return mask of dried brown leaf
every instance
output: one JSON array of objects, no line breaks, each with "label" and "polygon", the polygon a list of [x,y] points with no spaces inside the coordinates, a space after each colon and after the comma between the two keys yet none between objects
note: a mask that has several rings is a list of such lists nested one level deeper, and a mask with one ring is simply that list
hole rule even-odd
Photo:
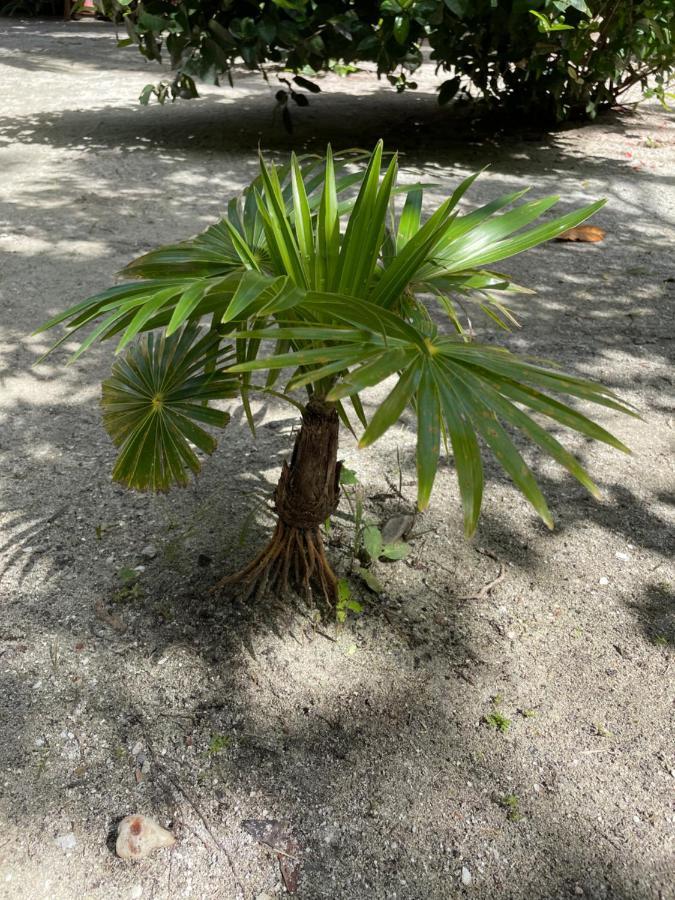
[{"label": "dried brown leaf", "polygon": [[570,229],[564,232],[554,239],[557,241],[566,242],[599,242],[605,239],[606,234],[605,230],[596,226],[582,225]]}]

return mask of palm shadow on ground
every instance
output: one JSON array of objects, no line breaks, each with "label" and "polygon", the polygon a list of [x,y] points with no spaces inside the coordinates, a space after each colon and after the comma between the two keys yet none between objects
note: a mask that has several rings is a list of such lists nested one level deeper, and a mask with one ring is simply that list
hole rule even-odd
[{"label": "palm shadow on ground", "polygon": [[[60,809],[82,830],[100,834],[103,823],[91,820],[91,791],[106,797],[107,828],[128,811],[130,801],[172,821],[197,863],[202,849],[219,861],[220,878],[235,885],[263,849],[249,846],[234,862],[234,876],[227,871],[232,831],[246,818],[282,817],[290,822],[306,854],[301,897],[339,897],[348,880],[363,879],[363,892],[399,892],[402,897],[446,898],[462,864],[487,868],[493,889],[505,897],[572,897],[580,884],[588,897],[647,898],[650,870],[626,872],[620,851],[592,821],[576,822],[568,834],[559,820],[560,803],[574,820],[570,797],[576,773],[566,763],[536,749],[538,724],[515,713],[508,738],[490,729],[479,717],[490,712],[489,687],[508,684],[493,601],[463,604],[450,594],[398,595],[394,604],[385,601],[340,634],[330,625],[317,630],[289,605],[277,619],[273,606],[243,607],[228,597],[210,597],[211,572],[183,568],[165,552],[145,569],[142,597],[114,601],[115,583],[89,587],[84,573],[75,588],[84,600],[78,618],[65,623],[59,612],[59,595],[71,589],[57,576],[37,603],[27,605],[21,624],[31,641],[50,648],[39,681],[51,684],[52,698],[45,707],[39,686],[5,673],[1,692],[19,712],[7,734],[8,771],[22,770],[21,784],[11,780],[3,803],[25,818]],[[64,710],[84,703],[99,724],[95,743],[75,731],[80,753],[64,759],[53,716],[53,693]],[[341,692],[352,649],[372,661],[360,685]],[[525,840],[532,862],[515,887],[508,872],[508,856]],[[486,857],[466,859],[462,852],[467,823],[484,834]],[[151,762],[151,775],[132,788],[136,763],[129,748],[140,743]],[[537,834],[508,819],[502,797],[521,796],[521,811]],[[3,635],[7,662],[22,653],[22,635]],[[82,655],[95,656],[99,688],[88,684]],[[581,731],[575,751],[594,752],[595,738]],[[20,798],[34,779],[40,812]],[[151,871],[158,892],[164,888],[165,871],[159,862]],[[103,597],[110,618],[97,616],[95,597]],[[225,750],[210,753],[214,735],[225,737]],[[530,768],[514,765],[515,752],[524,753]],[[311,660],[311,681],[299,661],[304,655]],[[359,861],[357,872],[344,868],[355,856]],[[541,796],[532,794],[531,781],[541,783]],[[543,849],[552,844],[560,849],[554,858]],[[270,856],[271,878],[277,865]],[[545,894],[538,882],[546,875]]]},{"label": "palm shadow on ground", "polygon": [[[541,290],[517,347],[552,356],[584,375],[620,351],[629,364],[613,372],[611,387],[630,393],[639,386],[651,409],[663,408],[667,374],[639,372],[643,360],[668,357],[667,333],[673,274],[643,222],[656,234],[668,224],[644,193],[642,205],[626,195],[632,181],[657,182],[649,171],[570,153],[561,136],[523,141],[475,132],[450,135],[431,93],[407,99],[400,119],[392,115],[401,100],[383,92],[357,100],[347,92],[318,97],[289,138],[273,120],[267,89],[245,80],[237,103],[201,101],[174,110],[115,107],[0,119],[8,166],[24,144],[62,150],[65,164],[57,180],[26,185],[0,211],[32,245],[7,259],[6,276],[21,255],[42,260],[26,286],[35,308],[23,302],[23,281],[15,280],[0,376],[7,397],[0,439],[3,491],[0,579],[12,586],[3,601],[1,698],[9,782],[2,801],[11,818],[43,821],[61,811],[102,844],[109,825],[136,803],[172,818],[200,862],[214,854],[228,889],[236,882],[186,795],[194,799],[225,847],[243,818],[290,818],[303,844],[310,847],[303,876],[304,896],[339,898],[356,875],[382,894],[445,899],[456,886],[466,832],[479,833],[487,848],[482,858],[467,860],[479,885],[483,864],[494,896],[536,898],[586,896],[646,900],[653,875],[588,816],[579,822],[573,753],[587,766],[603,748],[582,719],[573,736],[559,734],[559,753],[537,748],[537,728],[555,732],[556,724],[527,719],[516,709],[537,694],[564,689],[566,662],[554,661],[529,684],[512,667],[510,619],[518,620],[518,597],[507,592],[478,601],[461,601],[496,575],[495,561],[463,545],[452,473],[443,474],[438,504],[428,515],[435,531],[449,518],[449,531],[419,539],[410,562],[383,572],[388,594],[340,632],[324,624],[319,633],[300,608],[242,604],[208,594],[218,575],[236,569],[266,537],[265,520],[255,515],[242,547],[239,540],[253,496],[269,494],[296,420],[269,406],[254,441],[241,436],[242,421],[233,422],[195,487],[166,498],[135,497],[108,483],[113,454],[95,410],[98,381],[110,371],[108,347],[96,351],[65,374],[55,367],[33,369],[30,397],[14,386],[14,372],[29,368],[42,345],[23,338],[38,320],[104,285],[131,256],[159,243],[185,237],[213,222],[243,177],[235,156],[260,141],[281,158],[292,146],[321,151],[329,138],[336,147],[371,143],[382,134],[402,146],[410,179],[429,172],[444,186],[491,161],[495,171],[476,187],[475,203],[521,185],[535,152],[576,203],[611,187],[613,203],[601,215],[610,236],[601,247],[550,246],[512,264],[514,273]],[[542,478],[566,537],[586,523],[665,559],[669,529],[663,512],[617,475],[603,475],[608,503],[585,502],[574,482]],[[505,512],[489,501],[478,542],[516,572],[521,592],[546,575],[548,539],[514,514],[504,493]],[[669,590],[654,570],[641,597],[618,593],[649,653],[667,654],[673,641]],[[593,680],[607,668],[633,680],[641,671],[614,648],[608,625],[606,655],[567,706],[592,707]],[[493,692],[508,696],[513,729],[503,737],[484,725]],[[137,785],[131,749],[138,740],[152,757],[151,776]],[[79,752],[59,718],[88,708]],[[120,596],[119,569],[144,564],[137,594]],[[147,247],[136,246],[116,223],[133,216],[147,226]],[[526,823],[510,822],[498,798],[522,795]],[[600,777],[611,780],[614,761],[642,749],[618,740]],[[632,825],[619,795],[609,814],[615,833]],[[510,873],[504,861],[514,849],[531,859],[529,872]],[[152,183],[135,170],[135,160],[151,153],[156,162]],[[42,668],[21,670],[27,640],[38,649]],[[265,851],[250,845],[235,862],[240,874]],[[358,689],[347,675],[353,657],[366,659]],[[386,481],[370,472],[363,478],[370,493],[387,493]],[[640,134],[640,120],[615,120],[616,134]],[[488,492],[504,492],[506,483],[491,465]],[[369,508],[377,516],[398,507],[391,496]],[[214,734],[229,739],[222,752],[208,753]],[[160,861],[150,871],[163,891],[166,869]],[[336,125],[336,113],[351,104],[358,113]],[[24,215],[37,207],[42,220],[24,226]],[[159,553],[149,562],[139,552],[153,542]],[[396,478],[391,447],[381,463]],[[406,483],[414,470],[404,449],[402,457]],[[443,548],[430,561],[424,550],[433,541]],[[77,146],[86,152],[71,162],[67,152]],[[104,797],[92,819],[91,797]],[[93,70],[109,58],[91,54]],[[392,798],[403,799],[404,819]],[[112,857],[103,866],[115,878]],[[443,822],[442,835],[428,824]]]}]

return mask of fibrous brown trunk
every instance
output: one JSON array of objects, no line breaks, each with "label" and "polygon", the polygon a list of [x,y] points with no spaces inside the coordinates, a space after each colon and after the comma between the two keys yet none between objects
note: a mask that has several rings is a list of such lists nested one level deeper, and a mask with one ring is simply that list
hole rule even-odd
[{"label": "fibrous brown trunk", "polygon": [[334,605],[337,598],[337,580],[325,555],[320,527],[336,510],[339,502],[340,463],[337,459],[339,420],[335,408],[324,400],[312,398],[303,411],[301,428],[296,438],[290,463],[285,462],[274,494],[274,502],[278,518],[273,536],[267,547],[241,571],[220,581],[217,588],[242,583],[246,596],[261,595],[268,590],[283,594],[290,586],[310,597],[312,585],[319,588],[325,600]]}]

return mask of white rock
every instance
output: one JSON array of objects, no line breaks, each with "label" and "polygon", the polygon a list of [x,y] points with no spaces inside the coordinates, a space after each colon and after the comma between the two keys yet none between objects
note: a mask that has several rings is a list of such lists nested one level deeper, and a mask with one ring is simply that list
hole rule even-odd
[{"label": "white rock", "polygon": [[615,551],[615,557],[620,560],[624,561],[628,561],[630,558],[629,554],[622,552],[617,551],[616,553]]},{"label": "white rock", "polygon": [[606,576],[602,576],[599,580],[599,584],[603,586],[605,586],[609,584],[609,580]]},{"label": "white rock", "polygon": [[65,834],[57,836],[55,840],[56,845],[62,850],[65,851],[73,850],[77,845],[77,840],[73,831]]},{"label": "white rock", "polygon": [[461,881],[464,886],[469,886],[472,882],[472,876],[470,871],[467,866],[463,866],[461,870]]},{"label": "white rock", "polygon": [[143,557],[150,560],[155,558],[157,554],[157,551],[153,544],[148,544],[142,549],[141,554]]},{"label": "white rock", "polygon": [[154,819],[138,814],[125,817],[119,824],[116,846],[117,855],[124,859],[139,859],[147,856],[156,849],[175,845],[175,838],[170,832],[163,828]]},{"label": "white rock", "polygon": [[129,894],[130,900],[138,900],[142,897],[143,891],[143,887],[139,884],[135,884],[131,889]]}]

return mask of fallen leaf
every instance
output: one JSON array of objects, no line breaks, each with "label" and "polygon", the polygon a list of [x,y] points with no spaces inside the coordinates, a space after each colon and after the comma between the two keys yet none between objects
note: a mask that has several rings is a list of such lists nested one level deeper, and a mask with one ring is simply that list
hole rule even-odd
[{"label": "fallen leaf", "polygon": [[604,240],[606,233],[602,228],[595,226],[582,225],[570,229],[564,232],[554,239],[557,241],[574,242],[598,242]]},{"label": "fallen leaf", "polygon": [[299,850],[299,846],[293,837],[288,838],[285,849],[287,855],[278,854],[279,866],[284,884],[288,893],[293,894],[297,892],[300,872],[300,861],[297,855]]}]

